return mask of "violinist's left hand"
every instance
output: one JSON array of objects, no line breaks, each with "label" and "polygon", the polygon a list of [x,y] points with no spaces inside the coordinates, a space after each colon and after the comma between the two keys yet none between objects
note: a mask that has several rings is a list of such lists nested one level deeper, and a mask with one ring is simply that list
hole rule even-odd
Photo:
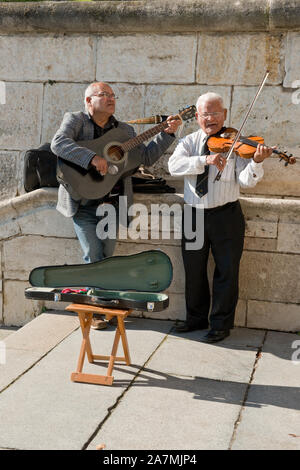
[{"label": "violinist's left hand", "polygon": [[258,144],[257,149],[253,157],[253,159],[256,163],[260,163],[264,161],[265,159],[270,157],[273,152],[273,149],[275,149],[275,147],[268,147],[264,145],[260,144]]},{"label": "violinist's left hand", "polygon": [[166,133],[171,134],[176,132],[178,128],[181,123],[181,120],[179,119],[175,119],[175,116],[169,116],[167,119],[168,127],[165,129],[164,130]]}]

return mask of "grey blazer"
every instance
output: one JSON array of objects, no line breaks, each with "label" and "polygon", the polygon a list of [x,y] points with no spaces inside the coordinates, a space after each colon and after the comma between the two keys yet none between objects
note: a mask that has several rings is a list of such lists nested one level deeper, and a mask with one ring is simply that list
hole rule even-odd
[{"label": "grey blazer", "polygon": [[[95,152],[77,145],[75,141],[86,140],[92,140],[94,137],[94,125],[88,113],[84,112],[74,112],[65,114],[60,127],[54,136],[50,146],[53,153],[64,159],[72,162],[87,169],[91,160],[94,156]],[[141,144],[141,157],[140,164],[147,166],[153,165],[163,154],[176,138],[164,132],[162,132],[155,137],[147,146]],[[71,217],[75,215],[81,202],[73,199],[64,187],[60,184],[58,192],[58,197],[57,210],[67,217]],[[128,207],[133,203],[133,195],[131,179],[130,176],[123,179],[124,185],[124,194],[128,199]],[[133,127],[123,122],[118,121],[118,127],[127,132],[130,138],[136,135]]]}]

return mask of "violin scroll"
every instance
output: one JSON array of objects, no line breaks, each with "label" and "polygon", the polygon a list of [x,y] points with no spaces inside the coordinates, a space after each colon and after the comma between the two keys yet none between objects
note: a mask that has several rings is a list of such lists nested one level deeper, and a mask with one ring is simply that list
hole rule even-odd
[{"label": "violin scroll", "polygon": [[288,155],[287,152],[277,151],[273,150],[274,153],[278,154],[280,161],[284,160],[285,161],[284,165],[287,166],[290,164],[295,164],[296,162],[296,158],[291,154]]}]

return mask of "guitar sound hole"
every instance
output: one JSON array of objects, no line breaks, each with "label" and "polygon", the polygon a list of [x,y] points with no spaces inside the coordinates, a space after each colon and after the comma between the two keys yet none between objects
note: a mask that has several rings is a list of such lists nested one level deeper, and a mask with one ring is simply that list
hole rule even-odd
[{"label": "guitar sound hole", "polygon": [[108,149],[107,153],[110,159],[115,162],[118,162],[123,158],[124,154],[123,149],[122,151],[121,147],[116,146],[112,146]]}]

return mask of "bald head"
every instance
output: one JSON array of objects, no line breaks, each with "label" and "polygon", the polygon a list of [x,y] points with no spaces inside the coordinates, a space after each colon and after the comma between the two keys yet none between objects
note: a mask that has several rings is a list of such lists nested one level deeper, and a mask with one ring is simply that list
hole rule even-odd
[{"label": "bald head", "polygon": [[85,91],[85,109],[96,123],[102,127],[103,127],[109,119],[115,112],[115,107],[116,97],[111,87],[107,83],[103,82],[94,82],[89,85]]},{"label": "bald head", "polygon": [[88,104],[86,98],[89,97],[93,96],[96,93],[101,89],[104,87],[105,88],[110,86],[107,83],[103,82],[93,82],[86,88],[84,98],[85,110],[88,111]]}]

